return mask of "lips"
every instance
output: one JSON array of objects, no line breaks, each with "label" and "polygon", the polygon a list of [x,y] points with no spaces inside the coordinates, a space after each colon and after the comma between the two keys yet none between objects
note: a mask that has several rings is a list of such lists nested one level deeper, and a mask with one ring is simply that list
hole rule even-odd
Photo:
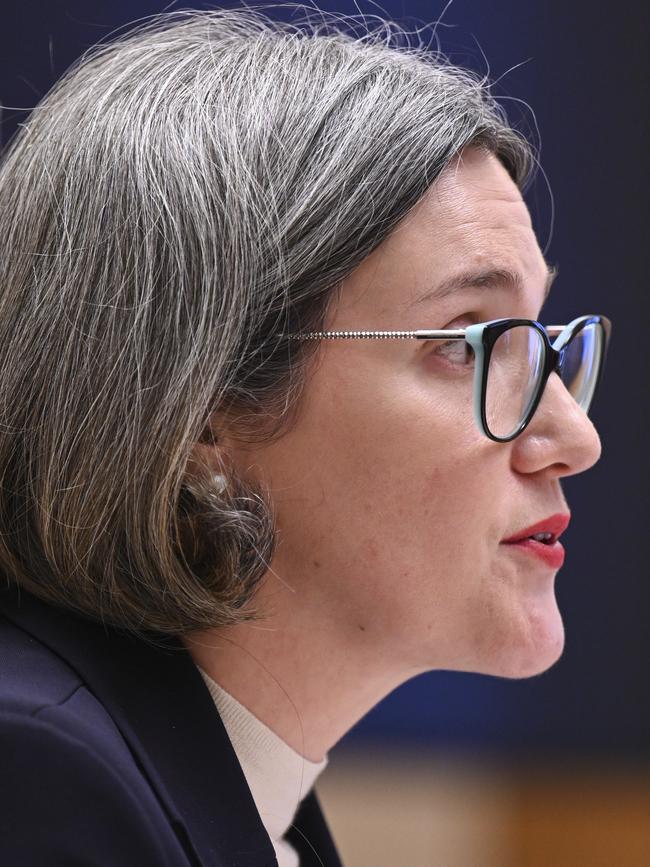
[{"label": "lips", "polygon": [[557,513],[546,518],[533,525],[516,532],[516,533],[512,536],[501,541],[506,544],[512,544],[530,539],[534,535],[542,533],[550,533],[551,537],[547,544],[551,545],[555,543],[568,526],[571,517],[570,513]]},{"label": "lips", "polygon": [[[554,570],[560,569],[564,562],[565,551],[558,539],[570,522],[570,513],[557,513],[516,533],[507,539],[503,540],[503,544],[507,544],[510,551],[520,551],[528,555],[532,555],[543,562]],[[543,541],[536,540],[530,537],[540,533],[550,534],[550,538]]]}]

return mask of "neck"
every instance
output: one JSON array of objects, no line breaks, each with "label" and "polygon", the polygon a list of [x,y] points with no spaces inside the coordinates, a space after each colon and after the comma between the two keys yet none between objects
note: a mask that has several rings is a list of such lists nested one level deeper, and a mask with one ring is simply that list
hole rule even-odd
[{"label": "neck", "polygon": [[330,749],[377,703],[407,678],[393,667],[382,652],[380,635],[373,641],[368,629],[354,628],[333,617],[328,618],[322,605],[310,606],[304,597],[302,607],[296,605],[297,593],[266,580],[258,591],[255,601],[258,610],[273,612],[256,622],[192,633],[182,638],[195,663],[298,753],[313,763],[322,761]]}]

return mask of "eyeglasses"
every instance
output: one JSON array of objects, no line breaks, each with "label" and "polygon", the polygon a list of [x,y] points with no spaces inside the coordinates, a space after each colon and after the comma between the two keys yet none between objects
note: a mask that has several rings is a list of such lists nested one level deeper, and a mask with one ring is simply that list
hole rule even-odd
[{"label": "eyeglasses", "polygon": [[[530,422],[540,402],[550,373],[557,372],[565,386],[583,410],[587,413],[601,378],[611,331],[611,321],[600,314],[577,317],[565,326],[543,326],[535,320],[508,318],[475,324],[463,329],[402,331],[333,331],[290,334],[291,339],[299,340],[320,339],[408,339],[452,341],[463,340],[475,359],[473,387],[473,412],[478,429],[490,439],[499,442],[509,442],[522,433]],[[548,336],[556,338],[552,345]]]}]

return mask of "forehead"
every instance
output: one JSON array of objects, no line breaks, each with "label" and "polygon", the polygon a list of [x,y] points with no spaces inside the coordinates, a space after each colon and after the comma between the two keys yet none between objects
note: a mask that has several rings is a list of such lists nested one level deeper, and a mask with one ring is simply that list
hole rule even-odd
[{"label": "forehead", "polygon": [[495,155],[477,147],[469,147],[451,161],[413,210],[413,214],[426,221],[428,216],[434,216],[439,220],[460,221],[473,217],[481,217],[486,208],[526,226],[532,230],[530,215],[519,190],[503,165]]},{"label": "forehead", "polygon": [[495,156],[477,148],[469,148],[449,165],[418,203],[384,242],[370,254],[344,283],[339,310],[377,315],[408,310],[418,297],[438,282],[442,283],[462,270],[501,268],[520,272],[525,283],[543,290],[547,272],[547,266],[535,236],[528,210],[515,183]]}]

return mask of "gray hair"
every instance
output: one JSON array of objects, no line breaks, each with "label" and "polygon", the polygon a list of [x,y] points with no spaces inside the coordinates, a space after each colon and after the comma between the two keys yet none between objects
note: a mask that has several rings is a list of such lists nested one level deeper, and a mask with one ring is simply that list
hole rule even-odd
[{"label": "gray hair", "polygon": [[485,147],[499,158],[521,190],[526,188],[537,160],[531,144],[509,125],[483,77],[452,65],[439,53],[409,41],[409,34],[392,21],[356,35],[341,15],[281,24],[256,7],[164,14],[87,53],[36,107],[3,156],[0,174],[0,569],[6,580],[51,603],[135,633],[146,640],[255,619],[260,615],[250,604],[277,542],[270,491],[224,464],[225,489],[208,474],[187,472],[194,443],[213,440],[213,418],[231,418],[242,441],[271,441],[295,422],[317,342],[293,342],[289,332],[322,330],[344,278],[398,225],[454,157],[469,144]]}]

